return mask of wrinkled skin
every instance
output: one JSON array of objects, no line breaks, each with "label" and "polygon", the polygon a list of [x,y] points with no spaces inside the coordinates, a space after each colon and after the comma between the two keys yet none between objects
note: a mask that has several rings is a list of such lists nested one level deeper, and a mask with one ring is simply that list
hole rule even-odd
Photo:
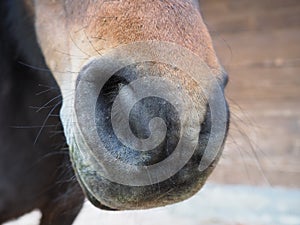
[{"label": "wrinkled skin", "polygon": [[[88,132],[90,128],[83,123],[73,120],[72,115],[79,117],[84,114],[84,109],[78,108],[82,101],[87,101],[76,90],[84,78],[84,70],[92,66],[94,57],[99,57],[114,47],[139,41],[155,40],[174,43],[188,49],[206,64],[222,89],[226,86],[227,76],[220,65],[215,54],[210,37],[201,17],[198,1],[168,0],[164,1],[134,0],[115,1],[49,0],[5,0],[0,3],[1,14],[5,18],[0,25],[0,144],[0,223],[17,217],[35,208],[41,209],[43,217],[40,224],[72,224],[82,205],[85,194],[94,205],[103,209],[114,210],[142,209],[167,205],[187,199],[200,189],[215,166],[221,153],[221,148],[212,163],[203,171],[197,170],[209,137],[212,123],[208,104],[195,82],[187,78],[184,72],[158,62],[147,62],[130,65],[117,72],[107,83],[98,98],[96,108],[96,121],[97,131],[106,141],[110,135],[109,126],[104,123],[101,116],[115,98],[119,87],[140,76],[151,76],[151,74],[168,79],[171,83],[182,86],[196,105],[200,116],[201,132],[195,137],[188,137],[192,141],[197,140],[198,144],[195,152],[186,165],[168,179],[161,182],[143,186],[130,186],[114,182],[101,175],[94,167],[95,160],[89,160],[90,154],[86,149],[79,149],[77,129]],[[113,147],[112,154],[119,153],[119,157],[126,162],[144,166],[156,163],[172,154],[166,150],[168,144],[172,146],[177,142],[176,130],[179,125],[170,105],[159,116],[171,121],[167,128],[171,134],[168,141],[149,153],[136,157],[132,151],[121,152],[120,147]],[[132,128],[136,136],[146,138],[150,130],[146,128],[156,104],[160,105],[165,103],[156,100],[142,103],[142,107],[147,106],[141,114],[139,107],[132,115]],[[92,134],[88,133],[82,140],[93,146]],[[111,139],[109,145],[116,146],[117,140]],[[47,106],[38,110],[32,106]],[[68,153],[66,142],[70,150],[71,162]],[[131,99],[124,99],[125,106]],[[228,127],[228,119],[226,115],[226,131]],[[80,151],[85,152],[85,157],[79,154]],[[51,87],[48,91],[44,86]]]}]

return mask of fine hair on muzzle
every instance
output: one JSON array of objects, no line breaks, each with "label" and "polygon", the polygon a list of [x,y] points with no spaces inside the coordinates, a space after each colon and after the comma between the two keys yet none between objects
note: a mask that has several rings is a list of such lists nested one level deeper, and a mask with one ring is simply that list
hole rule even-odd
[{"label": "fine hair on muzzle", "polygon": [[[85,164],[89,165],[88,170],[93,172],[96,177],[101,177],[115,183],[131,186],[146,186],[165,181],[182,169],[192,157],[198,145],[202,122],[204,121],[208,104],[211,120],[210,135],[198,166],[200,172],[208,168],[218,155],[225,139],[227,120],[227,109],[223,89],[213,75],[209,67],[197,56],[187,49],[172,43],[155,41],[138,42],[120,46],[90,60],[82,69],[77,79],[72,117],[75,125],[70,143],[72,158],[81,160],[74,160],[75,169],[80,170]],[[87,186],[90,181],[83,176],[79,178]],[[179,80],[177,76],[182,76]]]}]

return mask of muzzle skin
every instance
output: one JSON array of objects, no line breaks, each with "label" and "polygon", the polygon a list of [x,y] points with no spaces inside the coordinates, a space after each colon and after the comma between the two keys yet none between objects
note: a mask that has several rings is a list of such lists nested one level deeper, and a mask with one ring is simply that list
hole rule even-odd
[{"label": "muzzle skin", "polygon": [[115,1],[50,1],[36,0],[34,4],[35,24],[40,45],[47,63],[59,85],[63,96],[63,104],[60,114],[69,148],[73,166],[78,180],[86,195],[99,208],[122,210],[151,208],[179,202],[190,197],[200,189],[215,166],[221,154],[228,128],[228,109],[223,93],[227,82],[227,76],[218,62],[211,41],[196,4],[191,1],[172,0],[164,1],[133,0]]}]

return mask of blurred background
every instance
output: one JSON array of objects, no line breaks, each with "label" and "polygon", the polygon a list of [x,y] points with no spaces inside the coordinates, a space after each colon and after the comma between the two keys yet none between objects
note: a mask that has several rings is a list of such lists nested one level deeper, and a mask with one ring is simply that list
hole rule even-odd
[{"label": "blurred background", "polygon": [[[154,225],[166,224],[183,225],[255,225],[300,225],[300,90],[300,0],[200,0],[203,15],[213,39],[217,54],[229,75],[230,80],[226,93],[231,109],[231,126],[226,146],[219,164],[204,189],[199,192],[196,196],[180,204],[152,210],[134,212],[107,212],[96,209],[87,202],[74,225]],[[35,211],[19,220],[4,225],[36,225],[40,216],[39,212]]]},{"label": "blurred background", "polygon": [[205,19],[215,43],[215,47],[221,61],[229,75],[230,81],[227,90],[227,97],[231,106],[232,116],[230,134],[221,164],[211,180],[219,182],[255,185],[267,185],[294,188],[300,187],[300,63],[300,1],[294,0],[215,0],[211,1],[202,0],[202,8]]}]

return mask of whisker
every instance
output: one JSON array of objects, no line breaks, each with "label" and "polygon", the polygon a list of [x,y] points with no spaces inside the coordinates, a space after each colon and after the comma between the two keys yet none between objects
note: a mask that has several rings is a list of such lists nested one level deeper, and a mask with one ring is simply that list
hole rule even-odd
[{"label": "whisker", "polygon": [[[266,175],[266,173],[262,165],[262,162],[257,152],[261,149],[257,146],[255,146],[247,133],[243,127],[239,125],[240,123],[247,126],[252,123],[250,119],[247,119],[247,115],[243,114],[243,119],[238,115],[232,112],[231,113],[232,118],[231,123],[237,128],[236,130],[241,137],[248,143],[250,150],[251,156],[254,156],[254,160],[257,167],[263,179],[267,185],[272,186],[269,180]],[[244,162],[246,161],[243,154],[246,151],[241,151],[239,147],[238,148]],[[244,112],[244,111],[238,104],[234,104],[239,108],[238,112]],[[236,146],[240,146],[238,144],[232,137],[232,139]],[[250,175],[248,170],[247,169],[247,173],[248,177]],[[250,126],[255,128],[255,125]],[[232,126],[230,129],[232,130]]]},{"label": "whisker", "polygon": [[101,56],[102,55],[99,51],[97,48],[96,50],[96,48],[92,42],[89,37],[86,33],[84,29],[84,33],[89,43],[93,49],[94,50]]},{"label": "whisker", "polygon": [[51,72],[49,68],[44,68],[36,66],[31,65],[21,61],[18,61],[18,63],[22,65],[35,70],[47,72]]},{"label": "whisker", "polygon": [[52,88],[58,90],[60,89],[57,87],[47,85],[43,84],[38,84],[39,87]]},{"label": "whisker", "polygon": [[42,110],[43,109],[47,109],[52,108],[55,104],[54,105],[50,105],[46,106],[42,107],[44,106],[28,106],[29,109],[33,109],[37,111],[35,112],[38,112]]},{"label": "whisker", "polygon": [[60,115],[58,114],[52,114],[49,116],[54,117],[60,117]]},{"label": "whisker", "polygon": [[10,126],[10,128],[17,129],[34,129],[43,127],[48,128],[56,127],[58,125],[46,125],[42,126],[38,125],[35,125],[31,126],[33,125],[29,125],[27,126]]},{"label": "whisker", "polygon": [[53,98],[40,107],[41,108],[36,111],[37,112],[39,112],[50,103],[59,98],[63,95],[60,94],[59,95]]},{"label": "whisker", "polygon": [[48,89],[41,91],[35,94],[37,96],[44,94],[53,90],[58,90],[58,88],[54,87],[49,87]]},{"label": "whisker", "polygon": [[18,61],[18,63],[31,69],[39,71],[48,72],[52,73],[52,72],[65,74],[66,73],[76,73],[76,74],[80,72],[72,71],[61,71],[53,70],[55,71],[48,69],[50,68],[44,68],[36,66],[31,65],[21,61]]},{"label": "whisker", "polygon": [[46,123],[48,120],[53,111],[60,105],[62,101],[61,101],[55,105],[50,111],[44,121],[41,128],[40,128],[38,133],[35,139],[34,144],[36,144],[39,137],[42,131],[46,124]]},{"label": "whisker", "polygon": [[232,49],[230,45],[226,40],[227,39],[224,39],[216,29],[212,28],[212,27],[210,24],[208,27],[210,33],[214,40],[215,43],[217,38],[222,41],[220,42],[223,44],[224,44],[229,51],[229,56],[230,57],[226,56],[226,59],[230,59],[226,62],[223,62],[223,65],[230,64],[228,63],[232,62],[233,57],[233,53]]},{"label": "whisker", "polygon": [[90,55],[81,49],[74,40],[71,34],[70,33],[70,38],[73,44],[84,54],[89,57],[91,57],[91,55]]},{"label": "whisker", "polygon": [[56,49],[55,51],[61,54],[69,56],[75,58],[87,60],[89,58],[80,56],[69,54],[71,53],[67,53]]},{"label": "whisker", "polygon": [[36,165],[40,163],[42,163],[40,162],[48,158],[53,156],[62,155],[69,154],[69,152],[67,151],[56,150],[58,151],[51,152],[45,155],[36,161],[35,164]]},{"label": "whisker", "polygon": [[245,158],[242,150],[240,146],[237,142],[230,133],[229,136],[229,138],[230,136],[232,140],[235,145],[236,147],[237,145],[238,152],[241,158],[244,165],[244,167],[243,167],[248,178],[250,178],[251,177],[249,172],[248,167],[246,162],[247,162]]}]

